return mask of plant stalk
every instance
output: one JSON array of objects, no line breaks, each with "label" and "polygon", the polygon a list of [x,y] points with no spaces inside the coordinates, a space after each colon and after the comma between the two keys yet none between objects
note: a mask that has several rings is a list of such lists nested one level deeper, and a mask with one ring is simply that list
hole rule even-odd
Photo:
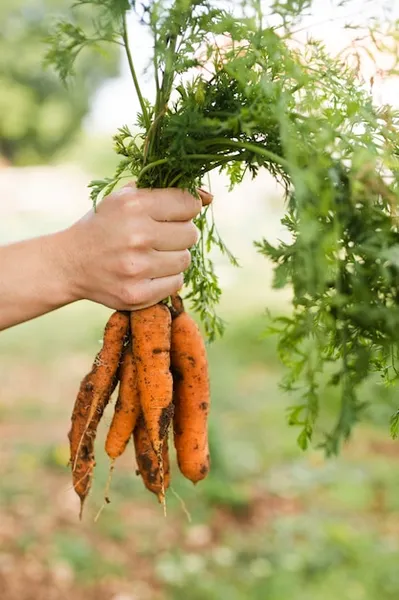
[{"label": "plant stalk", "polygon": [[147,131],[149,130],[151,124],[144,98],[143,98],[139,84],[136,72],[134,65],[132,56],[129,45],[129,41],[127,29],[126,14],[124,12],[123,19],[123,32],[122,36],[123,40],[123,43],[128,61],[129,67],[132,77],[137,96],[140,104]]}]

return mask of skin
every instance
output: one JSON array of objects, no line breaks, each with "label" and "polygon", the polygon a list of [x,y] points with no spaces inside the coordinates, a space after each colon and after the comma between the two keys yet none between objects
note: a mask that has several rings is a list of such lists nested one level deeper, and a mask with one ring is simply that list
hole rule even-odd
[{"label": "skin", "polygon": [[[201,211],[201,201],[187,192],[175,189],[149,190],[137,189],[131,184],[106,197],[98,206],[96,213],[92,210],[80,220],[65,230],[49,235],[0,247],[0,331],[80,300],[87,299],[117,310],[137,310],[154,304],[179,290],[183,283],[183,273],[190,264],[189,248],[197,242],[198,232],[192,221]],[[209,204],[212,198],[209,194],[200,190],[202,205]]]}]

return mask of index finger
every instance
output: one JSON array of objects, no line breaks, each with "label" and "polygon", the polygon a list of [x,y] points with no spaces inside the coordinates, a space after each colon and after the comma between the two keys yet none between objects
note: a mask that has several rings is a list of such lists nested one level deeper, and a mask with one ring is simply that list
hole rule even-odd
[{"label": "index finger", "polygon": [[175,188],[169,188],[167,189],[141,189],[137,190],[137,194],[143,195],[143,199],[148,215],[156,221],[163,222],[188,221],[194,218],[200,213],[202,205],[201,200],[197,199],[187,191]]}]

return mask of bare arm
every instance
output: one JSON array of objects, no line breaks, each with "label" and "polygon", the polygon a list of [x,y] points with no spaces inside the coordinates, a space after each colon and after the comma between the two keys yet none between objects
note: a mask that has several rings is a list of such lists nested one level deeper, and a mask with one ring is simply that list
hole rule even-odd
[{"label": "bare arm", "polygon": [[38,238],[0,247],[0,330],[16,325],[81,299],[88,299],[105,305],[113,309],[132,310],[153,304],[175,292],[183,285],[182,273],[190,264],[189,248],[197,241],[197,231],[191,220],[200,212],[201,203],[186,192],[175,190],[138,190],[128,186],[103,200],[95,214],[92,210],[82,219],[66,230]]},{"label": "bare arm", "polygon": [[28,320],[70,303],[74,300],[72,288],[67,268],[67,254],[63,249],[66,243],[65,234],[62,232],[55,234],[0,247],[0,330]]}]

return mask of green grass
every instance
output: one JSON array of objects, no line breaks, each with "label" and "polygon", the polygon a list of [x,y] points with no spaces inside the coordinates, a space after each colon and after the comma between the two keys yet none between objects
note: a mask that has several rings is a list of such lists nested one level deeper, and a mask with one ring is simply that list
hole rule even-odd
[{"label": "green grass", "polygon": [[[167,583],[173,600],[188,598],[195,600],[217,600],[224,597],[235,600],[246,598],[253,600],[272,600],[293,598],[300,600],[312,598],[356,600],[363,598],[377,598],[394,599],[399,589],[399,579],[396,574],[395,563],[398,557],[397,546],[393,548],[391,544],[382,542],[367,534],[359,533],[349,526],[338,526],[334,523],[296,522],[281,527],[277,522],[268,540],[263,539],[262,544],[257,547],[254,543],[249,551],[244,547],[238,552],[233,551],[227,565],[218,565],[214,556],[210,555],[208,560],[195,559],[177,555],[164,557],[158,571]],[[317,524],[318,533],[313,535],[308,528]],[[193,567],[201,572],[192,574]]]}]

